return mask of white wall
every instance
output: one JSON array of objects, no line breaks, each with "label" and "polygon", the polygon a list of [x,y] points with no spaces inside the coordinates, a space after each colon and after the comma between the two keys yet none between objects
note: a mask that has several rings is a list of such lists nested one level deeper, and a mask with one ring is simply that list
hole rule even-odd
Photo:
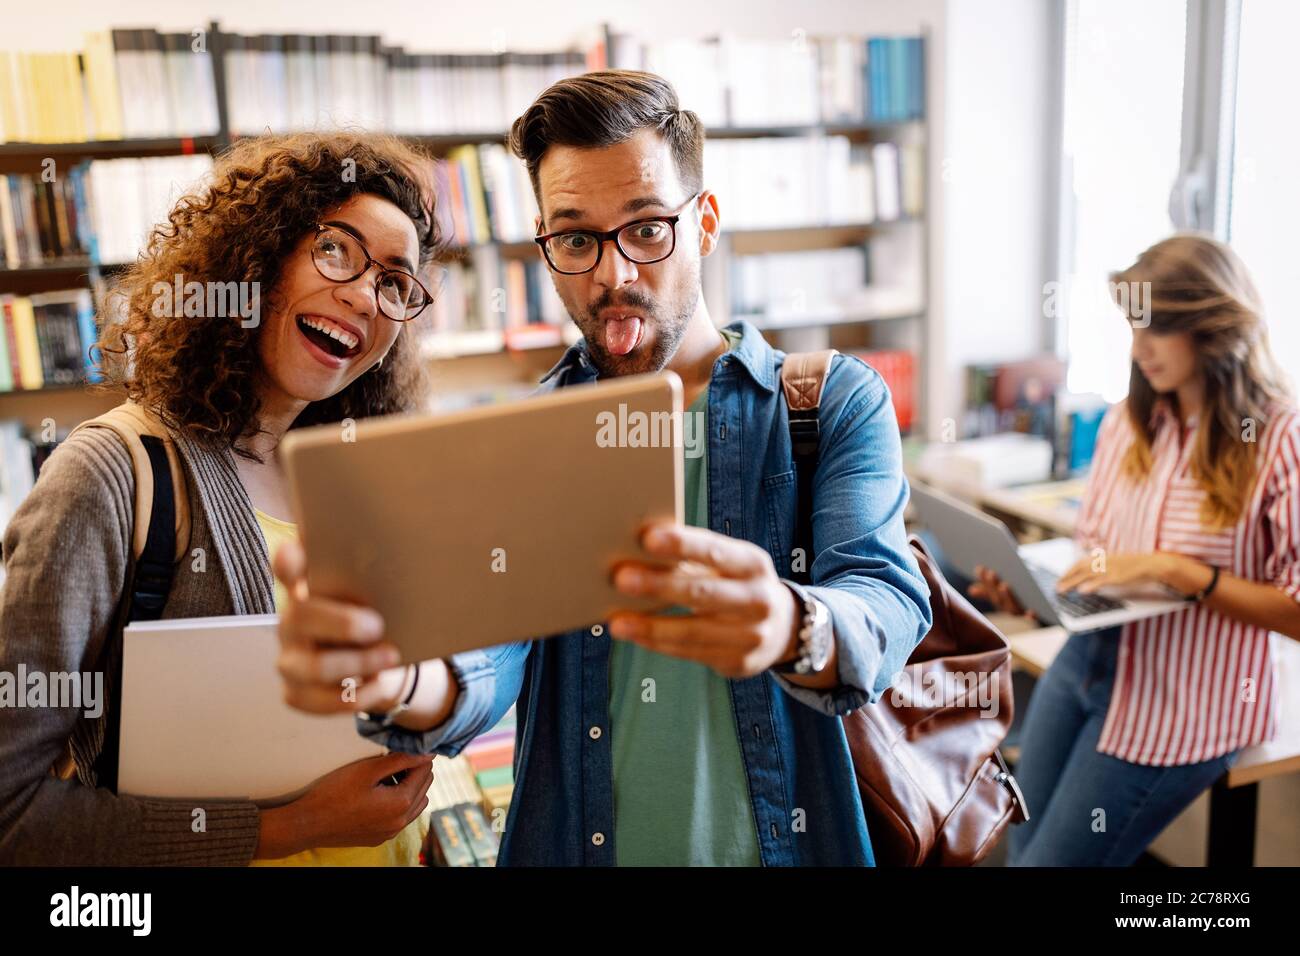
[{"label": "white wall", "polygon": [[943,313],[947,333],[944,339],[943,369],[931,378],[948,383],[948,394],[935,400],[947,410],[933,409],[929,419],[932,435],[945,415],[958,416],[965,386],[960,367],[971,363],[1005,361],[1029,356],[1050,347],[1042,314],[1042,287],[1048,277],[1050,242],[1054,232],[1054,193],[1048,179],[1056,153],[1056,64],[1052,62],[1055,0],[948,0],[946,86],[944,101],[945,154],[940,162],[944,215]]},{"label": "white wall", "polygon": [[414,51],[484,51],[496,47],[520,50],[551,50],[587,35],[588,30],[605,22],[650,38],[704,36],[724,32],[747,36],[789,36],[798,28],[810,35],[822,33],[908,30],[943,17],[943,0],[810,0],[797,4],[776,0],[564,0],[560,15],[548,15],[538,0],[473,0],[465,3],[391,0],[381,3],[351,3],[304,0],[178,0],[162,5],[153,0],[60,0],[56,18],[41,3],[14,5],[5,12],[6,37],[0,45],[22,49],[66,49],[78,45],[83,31],[114,26],[150,26],[175,31],[204,27],[215,16],[224,28],[237,32],[345,32],[379,34],[389,43],[399,43]]}]

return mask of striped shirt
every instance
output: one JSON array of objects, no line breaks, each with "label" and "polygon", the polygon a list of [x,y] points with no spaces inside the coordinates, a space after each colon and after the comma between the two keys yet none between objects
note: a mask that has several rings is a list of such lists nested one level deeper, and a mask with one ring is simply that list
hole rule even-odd
[{"label": "striped shirt", "polygon": [[[1197,421],[1192,415],[1185,427],[1162,399],[1153,414],[1152,471],[1138,484],[1122,473],[1122,459],[1134,436],[1124,401],[1109,409],[1100,428],[1092,469],[1080,509],[1076,540],[1086,551],[1099,547],[1113,554],[1167,551],[1183,553],[1245,580],[1270,583],[1300,602],[1300,413],[1290,406],[1276,406],[1258,437],[1257,475],[1238,524],[1218,532],[1205,529],[1198,515],[1204,494],[1189,471]],[[1097,751],[1138,764],[1165,766],[1195,763],[1274,738],[1277,727],[1277,677],[1267,629],[1234,620],[1200,604],[1122,626],[1114,687]]]}]

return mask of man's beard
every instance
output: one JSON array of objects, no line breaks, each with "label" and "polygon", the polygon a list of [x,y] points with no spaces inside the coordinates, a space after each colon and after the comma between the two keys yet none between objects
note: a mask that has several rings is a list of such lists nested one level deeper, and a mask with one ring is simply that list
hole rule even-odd
[{"label": "man's beard", "polygon": [[[591,306],[581,320],[575,319],[585,339],[588,352],[601,377],[612,377],[661,371],[667,365],[680,345],[695,310],[694,300],[689,308],[680,309],[666,317],[650,297],[639,291],[629,289],[615,296],[609,289]],[[606,322],[598,317],[601,311],[614,307],[626,307],[636,311],[641,317],[644,327],[641,334],[642,340],[652,328],[655,334],[653,346],[643,355],[615,355],[606,348],[604,340]]]}]

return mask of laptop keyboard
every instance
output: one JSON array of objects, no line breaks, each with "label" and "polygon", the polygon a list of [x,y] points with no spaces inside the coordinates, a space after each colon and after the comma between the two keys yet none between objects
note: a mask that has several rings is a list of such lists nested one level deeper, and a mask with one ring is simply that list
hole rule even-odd
[{"label": "laptop keyboard", "polygon": [[1056,583],[1060,576],[1044,568],[1027,563],[1029,570],[1042,589],[1049,597],[1057,609],[1072,616],[1081,617],[1122,608],[1124,603],[1111,598],[1096,594],[1087,594],[1074,590],[1062,593],[1056,592]]}]

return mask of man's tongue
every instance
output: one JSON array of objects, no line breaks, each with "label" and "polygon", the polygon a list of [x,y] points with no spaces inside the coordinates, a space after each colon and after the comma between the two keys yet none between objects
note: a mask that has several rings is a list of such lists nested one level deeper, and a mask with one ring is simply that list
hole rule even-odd
[{"label": "man's tongue", "polygon": [[642,335],[643,321],[639,316],[628,316],[608,319],[605,323],[605,347],[612,354],[621,356],[630,353],[637,345]]}]

